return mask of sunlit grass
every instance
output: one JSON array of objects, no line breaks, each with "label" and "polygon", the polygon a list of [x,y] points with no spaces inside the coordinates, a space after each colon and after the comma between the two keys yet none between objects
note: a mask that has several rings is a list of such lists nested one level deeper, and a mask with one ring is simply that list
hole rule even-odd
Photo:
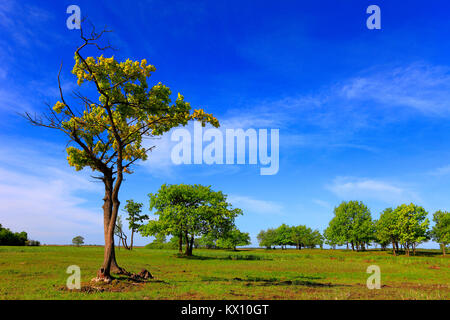
[{"label": "sunlit grass", "polygon": [[[143,268],[148,269],[156,278],[147,283],[138,285],[118,287],[117,292],[86,292],[61,290],[65,285],[67,277],[66,268],[70,265],[78,265],[81,269],[82,283],[87,285],[95,275],[103,257],[103,247],[78,247],[51,246],[47,247],[0,247],[0,299],[450,299],[450,258],[445,258],[436,251],[422,251],[419,256],[411,257],[400,256],[394,257],[388,252],[377,251],[359,252],[332,250],[241,250],[236,252],[221,250],[195,250],[192,258],[181,257],[175,250],[152,250],[137,247],[134,251],[117,250],[117,255],[120,265],[133,272],[138,272]],[[378,290],[367,290],[366,282],[369,275],[366,272],[368,265],[380,265],[382,289]]]}]

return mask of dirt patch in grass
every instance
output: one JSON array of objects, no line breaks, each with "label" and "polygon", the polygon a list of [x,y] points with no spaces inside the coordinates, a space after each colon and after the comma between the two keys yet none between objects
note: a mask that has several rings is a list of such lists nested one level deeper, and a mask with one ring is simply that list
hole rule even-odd
[{"label": "dirt patch in grass", "polygon": [[433,265],[428,268],[430,269],[434,269],[439,270],[440,268],[440,267],[436,265]]},{"label": "dirt patch in grass", "polygon": [[164,281],[152,279],[153,280],[136,281],[132,279],[128,278],[129,279],[115,279],[111,281],[111,283],[94,282],[82,283],[80,289],[68,289],[67,286],[60,286],[56,288],[61,291],[80,292],[88,293],[109,292],[126,292],[143,289],[147,284],[154,283],[165,283]]}]

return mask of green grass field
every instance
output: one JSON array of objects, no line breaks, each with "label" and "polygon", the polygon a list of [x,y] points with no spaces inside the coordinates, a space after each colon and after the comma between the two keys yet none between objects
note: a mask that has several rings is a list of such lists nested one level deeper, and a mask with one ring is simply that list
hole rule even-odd
[{"label": "green grass field", "polygon": [[[144,283],[135,283],[124,280],[115,281],[99,290],[87,290],[69,291],[64,289],[67,278],[66,269],[69,265],[77,265],[81,267],[82,285],[89,285],[101,263],[103,256],[103,247],[42,246],[38,247],[0,247],[0,299],[269,299],[450,299],[450,258],[445,258],[437,251],[422,251],[415,257],[393,256],[388,252],[375,251],[361,252],[334,250],[242,250],[237,252],[218,250],[194,250],[194,258],[178,257],[176,250],[153,250],[137,248],[132,251],[117,250],[118,263],[129,271],[138,272],[144,267],[154,275],[154,279]],[[365,284],[370,275],[365,272],[369,265],[378,265],[381,270],[381,289],[369,290]]]}]

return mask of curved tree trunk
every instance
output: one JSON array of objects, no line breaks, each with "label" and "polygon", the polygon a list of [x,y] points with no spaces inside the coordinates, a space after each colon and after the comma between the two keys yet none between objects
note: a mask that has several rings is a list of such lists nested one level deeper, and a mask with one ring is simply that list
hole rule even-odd
[{"label": "curved tree trunk", "polygon": [[106,175],[103,179],[105,186],[105,194],[103,207],[104,219],[104,237],[105,241],[104,250],[104,259],[101,267],[97,273],[97,280],[101,280],[107,282],[111,281],[111,272],[122,274],[127,272],[117,264],[115,255],[114,234],[115,224],[120,203],[118,200],[118,189],[120,188],[121,176],[118,175],[118,179],[113,190],[113,180],[112,175]]}]

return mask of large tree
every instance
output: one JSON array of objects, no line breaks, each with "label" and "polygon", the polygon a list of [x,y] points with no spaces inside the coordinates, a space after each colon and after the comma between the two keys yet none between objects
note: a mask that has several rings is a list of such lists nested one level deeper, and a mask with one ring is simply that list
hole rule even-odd
[{"label": "large tree", "polygon": [[374,227],[370,211],[366,205],[359,201],[351,201],[347,202],[342,202],[339,206],[334,209],[334,216],[324,234],[328,239],[329,243],[336,244],[350,243],[353,250],[365,250],[366,246],[374,239]]},{"label": "large tree", "polygon": [[410,205],[404,204],[400,205],[393,211],[396,216],[396,228],[398,233],[399,241],[405,249],[407,257],[410,255],[410,249],[412,248],[415,255],[417,245],[429,239],[428,229],[429,221],[427,217],[427,213],[423,207],[411,203]]},{"label": "large tree", "polygon": [[221,192],[213,191],[210,186],[179,184],[181,185],[167,185],[163,184],[157,193],[153,194],[149,194],[150,200],[150,210],[156,209],[154,214],[159,216],[157,220],[152,220],[146,225],[140,228],[142,236],[153,236],[157,234],[163,234],[176,236],[179,240],[179,248],[181,252],[183,241],[185,245],[185,255],[191,256],[195,237],[207,234],[212,234],[218,238],[234,228],[234,220],[236,216],[242,214],[241,210],[237,208],[232,208],[231,204],[226,201],[227,197]]},{"label": "large tree", "polygon": [[140,61],[125,60],[119,63],[114,56],[108,57],[101,55],[97,57],[87,56],[85,51],[90,47],[101,51],[109,47],[101,47],[100,39],[104,32],[96,33],[95,29],[87,36],[81,27],[81,44],[75,51],[75,64],[71,72],[76,76],[78,85],[85,88],[84,94],[79,91],[74,91],[72,100],[63,94],[62,86],[58,75],[60,100],[42,116],[25,115],[32,124],[57,130],[66,135],[71,146],[67,147],[68,163],[78,171],[88,167],[100,175],[96,177],[104,183],[103,214],[105,244],[104,249],[104,259],[96,279],[110,282],[111,278],[110,271],[121,273],[126,272],[116,263],[114,247],[114,228],[120,205],[119,193],[124,177],[124,173],[132,173],[131,167],[137,160],[147,160],[147,153],[152,147],[146,148],[143,143],[144,136],[159,136],[175,127],[186,124],[191,120],[200,120],[204,126],[207,122],[218,128],[219,123],[211,114],[207,114],[201,109],[191,111],[191,106],[180,93],[172,104],[172,91],[161,83],[150,85],[148,79],[156,69],[144,59]]}]

